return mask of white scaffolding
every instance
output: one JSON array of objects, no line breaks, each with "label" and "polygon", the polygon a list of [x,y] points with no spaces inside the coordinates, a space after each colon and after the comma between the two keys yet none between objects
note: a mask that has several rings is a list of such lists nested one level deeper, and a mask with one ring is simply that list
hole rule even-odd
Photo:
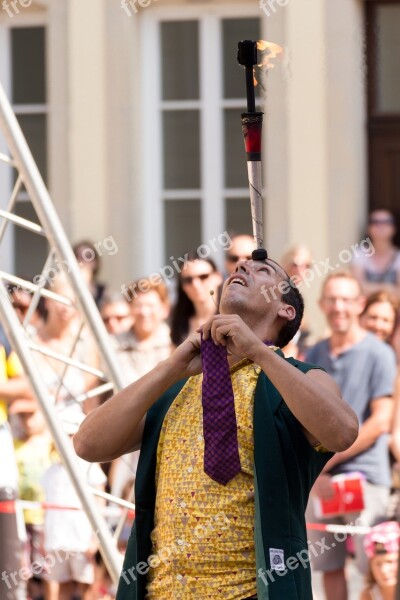
[{"label": "white scaffolding", "polygon": [[[118,391],[123,385],[105,328],[91,294],[83,278],[78,264],[37,167],[3,88],[0,83],[0,132],[4,136],[9,154],[0,153],[0,161],[15,171],[15,183],[6,209],[0,210],[0,253],[7,227],[11,224],[28,230],[45,238],[49,245],[50,251],[42,271],[42,277],[38,285],[20,278],[14,274],[0,271],[0,319],[20,360],[44,415],[56,445],[99,542],[100,551],[112,579],[117,582],[121,565],[121,559],[116,546],[116,536],[112,537],[87,484],[83,481],[77,466],[77,459],[62,428],[56,410],[34,358],[35,353],[46,355],[64,364],[59,383],[59,390],[63,383],[63,379],[71,366],[96,377],[101,382],[96,388],[74,400],[80,402],[88,398],[110,391]],[[63,270],[75,294],[82,322],[69,354],[65,356],[43,347],[33,340],[29,324],[41,297],[46,297],[70,306],[71,300],[44,288],[46,276],[55,261],[63,261],[68,268]],[[87,328],[96,343],[100,358],[101,369],[96,369],[72,357],[83,328]],[[22,324],[15,311],[7,290],[7,283],[32,293],[32,298],[28,312]],[[38,224],[22,218],[15,214],[17,198],[23,185],[39,220]]]}]

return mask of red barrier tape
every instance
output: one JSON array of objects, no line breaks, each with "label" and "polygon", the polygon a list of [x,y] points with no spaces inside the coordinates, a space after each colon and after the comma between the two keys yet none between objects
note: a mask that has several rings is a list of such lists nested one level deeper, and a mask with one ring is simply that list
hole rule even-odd
[{"label": "red barrier tape", "polygon": [[15,514],[16,512],[16,503],[13,499],[12,501],[0,501],[0,513],[7,514]]}]

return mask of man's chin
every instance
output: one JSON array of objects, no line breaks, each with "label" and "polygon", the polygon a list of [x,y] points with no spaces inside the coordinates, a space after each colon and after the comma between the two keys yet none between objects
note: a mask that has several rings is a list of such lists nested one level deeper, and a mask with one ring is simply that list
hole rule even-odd
[{"label": "man's chin", "polygon": [[338,326],[339,325],[335,325],[330,327],[333,334],[344,334],[348,333],[350,328],[346,325]]},{"label": "man's chin", "polygon": [[221,298],[219,306],[219,310],[220,314],[239,314],[242,308],[246,306],[246,302],[243,298],[239,298],[239,297],[233,294],[227,294]]}]

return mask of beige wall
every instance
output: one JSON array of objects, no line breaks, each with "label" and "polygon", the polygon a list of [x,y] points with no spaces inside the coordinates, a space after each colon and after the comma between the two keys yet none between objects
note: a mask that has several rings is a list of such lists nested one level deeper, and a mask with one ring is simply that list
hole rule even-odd
[{"label": "beige wall", "polygon": [[[268,97],[265,131],[266,237],[271,253],[278,258],[288,245],[301,241],[309,244],[317,261],[330,257],[334,263],[339,252],[359,239],[366,210],[366,161],[363,49],[363,0],[321,0],[292,0],[264,19],[264,36],[285,46],[284,64],[268,75]],[[142,105],[140,98],[140,72],[146,62],[140,51],[140,13],[128,18],[117,0],[53,0],[48,3],[49,95],[51,106],[49,134],[50,188],[61,219],[72,241],[85,236],[99,242],[111,235],[120,249],[114,257],[105,256],[104,277],[117,289],[141,268],[145,212],[141,201],[144,186],[140,131]],[[160,5],[160,0],[153,0],[145,13]],[[315,298],[319,288],[318,280],[310,294]],[[201,3],[199,10],[206,10],[213,3]],[[169,4],[193,4],[183,0]],[[252,7],[257,0],[248,0]]]},{"label": "beige wall", "polygon": [[[363,13],[361,0],[336,0],[333,6],[330,0],[302,0],[302,2],[291,2],[266,20],[266,32],[270,39],[280,41],[285,47],[284,68],[269,74],[266,136],[267,158],[265,169],[267,193],[267,237],[272,254],[280,257],[284,248],[303,241],[310,247],[322,274],[326,268],[318,263],[329,258],[332,265],[339,264],[339,253],[360,239],[361,225],[365,216],[366,188],[365,102],[363,56]],[[313,319],[318,315],[317,330],[322,332],[323,322],[316,305],[323,277],[317,275],[306,293]]]}]

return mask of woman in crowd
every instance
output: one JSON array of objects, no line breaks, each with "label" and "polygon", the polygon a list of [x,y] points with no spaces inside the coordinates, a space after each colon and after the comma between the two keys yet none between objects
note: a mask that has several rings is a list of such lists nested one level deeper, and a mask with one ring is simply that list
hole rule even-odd
[{"label": "woman in crowd", "polygon": [[388,210],[379,209],[372,212],[369,217],[368,234],[372,242],[374,249],[373,255],[370,252],[357,255],[354,260],[352,266],[353,272],[359,281],[364,291],[367,295],[380,290],[384,290],[393,293],[400,298],[400,250],[394,245],[393,240],[396,230],[394,215]]},{"label": "woman in crowd", "polygon": [[84,240],[74,245],[73,248],[74,253],[86,282],[92,294],[97,306],[100,306],[104,295],[106,291],[106,285],[98,281],[98,275],[101,265],[101,259],[94,245],[91,241]]},{"label": "woman in crowd", "polygon": [[188,261],[183,268],[178,279],[177,300],[172,312],[171,323],[171,338],[174,345],[178,346],[191,333],[195,331],[213,315],[217,312],[218,304],[217,293],[222,281],[222,276],[212,258],[201,258],[197,252],[188,252]]},{"label": "woman in crowd", "polygon": [[[51,291],[64,297],[71,302],[69,306],[48,298],[44,300],[41,311],[43,320],[38,327],[36,341],[38,345],[53,352],[65,355],[72,354],[72,358],[94,368],[98,368],[99,358],[93,341],[83,329],[76,341],[80,326],[79,314],[75,305],[75,295],[64,274],[58,274],[51,282]],[[97,382],[97,378],[72,366],[67,367],[64,363],[50,356],[35,351],[35,358],[48,391],[58,408],[68,409],[74,419],[94,408],[97,404],[97,397],[81,403],[75,400],[80,396],[94,387]]]},{"label": "woman in crowd", "polygon": [[367,584],[360,597],[360,600],[395,600],[398,567],[399,545],[399,539],[400,531],[398,523],[389,521],[374,526],[364,539],[364,545],[369,562],[369,572]]},{"label": "woman in crowd", "polygon": [[[399,364],[399,355],[396,351],[398,331],[399,302],[395,296],[385,291],[379,291],[370,295],[367,299],[364,310],[360,316],[360,323],[362,327],[374,334],[381,340],[391,345],[396,353]],[[392,467],[393,483],[395,490],[391,497],[390,505],[388,511],[388,515],[398,514],[400,506],[399,495],[397,488],[397,483],[400,479],[400,370],[398,369],[393,397],[394,401],[393,433],[390,439],[390,448],[394,457],[395,461]]]},{"label": "woman in crowd", "polygon": [[374,334],[383,341],[391,344],[395,333],[398,322],[399,300],[392,294],[385,291],[379,291],[372,294],[368,297],[363,311],[360,317],[360,322],[361,326]]},{"label": "woman in crowd", "polygon": [[[170,306],[167,287],[162,281],[156,282],[150,278],[144,278],[133,282],[129,286],[129,307],[131,318],[131,326],[128,330],[112,337],[112,341],[120,368],[120,373],[126,386],[141,377],[170,355],[172,349],[170,331],[166,321],[169,314]],[[121,497],[122,491],[128,480],[135,478],[139,452],[134,452],[113,461],[109,474],[112,493]]]}]

